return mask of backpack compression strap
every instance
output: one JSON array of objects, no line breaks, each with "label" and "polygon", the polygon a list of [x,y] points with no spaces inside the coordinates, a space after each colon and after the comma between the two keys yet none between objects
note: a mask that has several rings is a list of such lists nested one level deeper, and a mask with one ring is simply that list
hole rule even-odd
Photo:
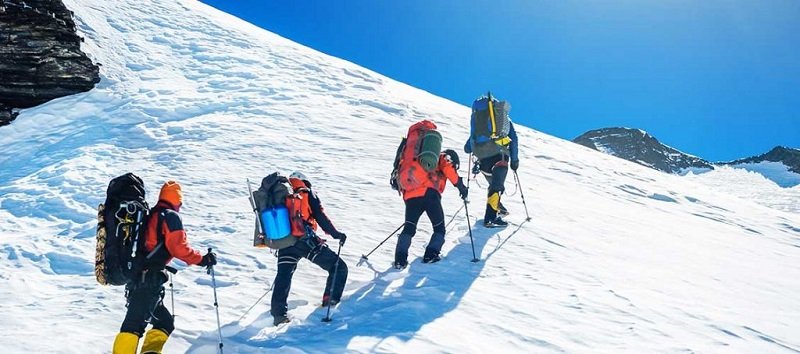
[{"label": "backpack compression strap", "polygon": [[491,132],[490,137],[493,139],[497,138],[496,137],[496,122],[493,103],[491,93],[488,93],[488,108],[490,117],[491,127]]},{"label": "backpack compression strap", "polygon": [[509,144],[512,140],[507,136],[501,138],[497,137],[497,126],[494,109],[493,98],[490,91],[487,93],[488,101],[488,106],[490,118],[491,126],[491,131],[490,138],[500,145],[505,146]]}]

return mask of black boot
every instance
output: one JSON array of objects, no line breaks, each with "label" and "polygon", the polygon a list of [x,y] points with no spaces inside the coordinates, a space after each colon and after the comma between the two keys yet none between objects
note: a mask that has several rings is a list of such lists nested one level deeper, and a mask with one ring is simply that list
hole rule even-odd
[{"label": "black boot", "polygon": [[441,259],[439,252],[439,251],[434,250],[429,248],[426,248],[425,254],[424,254],[422,263],[434,263],[440,261]]},{"label": "black boot", "polygon": [[329,305],[334,306],[335,306],[340,302],[337,300],[331,300],[329,296],[325,295],[324,297],[323,295],[323,300],[321,306],[322,307],[328,307]]},{"label": "black boot", "polygon": [[489,228],[500,228],[507,227],[508,225],[509,224],[500,217],[498,215],[494,220],[488,221],[484,221],[484,227]]},{"label": "black boot", "polygon": [[278,326],[282,324],[291,322],[291,320],[286,313],[285,315],[272,316],[274,317],[273,324],[274,326]]},{"label": "black boot", "polygon": [[500,201],[499,205],[499,209],[497,212],[498,215],[504,217],[509,215],[510,214],[508,210],[504,207],[504,206]]},{"label": "black boot", "polygon": [[408,263],[407,259],[408,257],[408,250],[410,246],[413,235],[401,234],[399,236],[395,251],[395,260],[393,263],[393,268],[401,270],[407,267]]},{"label": "black boot", "polygon": [[401,270],[405,269],[408,265],[408,264],[407,260],[403,259],[396,259],[392,264],[395,269]]}]

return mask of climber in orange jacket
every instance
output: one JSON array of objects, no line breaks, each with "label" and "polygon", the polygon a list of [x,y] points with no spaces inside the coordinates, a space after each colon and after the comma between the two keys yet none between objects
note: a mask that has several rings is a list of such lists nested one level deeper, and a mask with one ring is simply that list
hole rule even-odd
[{"label": "climber in orange jacket", "polygon": [[412,239],[416,232],[417,224],[423,212],[427,214],[433,227],[433,233],[423,256],[423,263],[432,263],[437,262],[441,259],[440,252],[444,242],[445,231],[444,214],[441,202],[441,194],[444,190],[448,181],[458,188],[461,198],[466,199],[468,191],[457,171],[459,163],[457,152],[448,149],[440,154],[437,168],[429,172],[425,171],[417,160],[403,161],[401,150],[405,148],[402,143],[398,149],[397,174],[401,180],[392,179],[392,186],[401,192],[405,203],[405,224],[396,244],[394,267],[398,269],[404,269],[408,264],[408,251]]},{"label": "climber in orange jacket", "polygon": [[[157,205],[151,210],[145,235],[145,248],[148,253],[141,276],[135,281],[126,285],[127,312],[113,346],[113,354],[136,354],[139,338],[145,335],[141,353],[160,353],[168,337],[174,329],[174,318],[163,304],[164,289],[163,285],[168,278],[166,271],[168,263],[175,257],[191,265],[212,266],[216,264],[216,255],[210,252],[203,256],[188,244],[181,217],[178,213],[183,201],[181,186],[176,181],[168,181],[162,186]],[[147,323],[152,324],[152,329],[144,333]]]}]

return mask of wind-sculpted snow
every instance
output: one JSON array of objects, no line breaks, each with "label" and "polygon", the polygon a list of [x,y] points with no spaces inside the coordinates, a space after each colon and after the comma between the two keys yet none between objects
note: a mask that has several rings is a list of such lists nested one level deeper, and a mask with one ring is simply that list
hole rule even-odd
[{"label": "wind-sculpted snow", "polygon": [[773,177],[767,177],[763,171],[750,171],[740,166],[721,166],[713,171],[695,174],[691,173],[687,175],[689,179],[708,186],[716,191],[733,195],[777,209],[789,212],[800,213],[800,185],[790,186],[781,186],[777,182],[781,176],[786,181],[790,181],[798,175],[787,171],[783,163],[763,162],[755,166],[764,167],[771,167],[783,174],[773,174]]},{"label": "wind-sculpted snow", "polygon": [[[184,185],[185,201],[182,213],[190,241],[197,249],[214,248],[221,262],[215,267],[225,353],[302,352],[788,352],[800,351],[797,330],[800,326],[800,217],[737,198],[696,183],[589,150],[520,126],[521,187],[509,179],[504,203],[511,211],[512,227],[491,231],[480,227],[486,183],[481,177],[471,183],[468,221],[454,188],[445,191],[443,203],[449,225],[441,263],[423,265],[419,259],[430,236],[430,225],[424,217],[411,249],[411,266],[402,272],[390,270],[395,239],[390,240],[358,267],[357,261],[403,222],[403,202],[387,183],[395,148],[411,123],[423,118],[437,121],[445,138],[444,147],[460,149],[467,135],[468,108],[423,92],[347,62],[318,53],[192,1],[69,0],[88,52],[103,66],[98,89],[26,110],[0,136],[0,281],[1,345],[7,353],[108,353],[125,312],[123,288],[98,286],[92,274],[95,213],[110,179],[131,170],[144,178],[152,204],[162,182],[174,178]],[[351,270],[343,301],[333,312],[333,323],[320,323],[324,272],[304,260],[295,274],[289,301],[293,323],[275,330],[267,307],[276,261],[267,250],[251,248],[253,219],[246,194],[246,178],[257,182],[275,168],[287,173],[300,168],[309,176],[335,225],[349,236],[341,254]],[[210,278],[202,269],[176,262],[180,271],[174,278],[176,327],[164,352],[214,353],[218,342]],[[475,251],[482,262],[474,263],[467,225],[472,225]],[[521,194],[525,194],[532,221],[526,223]]]}]

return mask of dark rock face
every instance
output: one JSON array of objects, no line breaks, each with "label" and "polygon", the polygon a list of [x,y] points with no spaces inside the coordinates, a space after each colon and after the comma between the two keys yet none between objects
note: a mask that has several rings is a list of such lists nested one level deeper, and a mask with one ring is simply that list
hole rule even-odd
[{"label": "dark rock face", "polygon": [[99,68],[80,49],[81,38],[76,34],[76,28],[71,13],[60,0],[0,0],[0,125],[8,124],[14,117],[13,108],[25,108],[32,107],[56,98],[90,90],[99,80]]},{"label": "dark rock face", "polygon": [[679,173],[688,168],[713,169],[713,165],[703,159],[687,154],[665,145],[649,134],[639,129],[621,128],[605,128],[590,131],[574,139],[573,142],[580,144],[599,151],[668,173]]},{"label": "dark rock face", "polygon": [[781,146],[778,146],[766,153],[761,155],[737,160],[729,162],[723,162],[718,164],[735,165],[753,163],[758,163],[766,161],[773,162],[780,162],[787,166],[791,172],[800,174],[800,150]]},{"label": "dark rock face", "polygon": [[18,113],[13,111],[10,107],[7,107],[1,103],[0,104],[0,126],[6,125],[10,123],[11,121],[15,119]]}]

